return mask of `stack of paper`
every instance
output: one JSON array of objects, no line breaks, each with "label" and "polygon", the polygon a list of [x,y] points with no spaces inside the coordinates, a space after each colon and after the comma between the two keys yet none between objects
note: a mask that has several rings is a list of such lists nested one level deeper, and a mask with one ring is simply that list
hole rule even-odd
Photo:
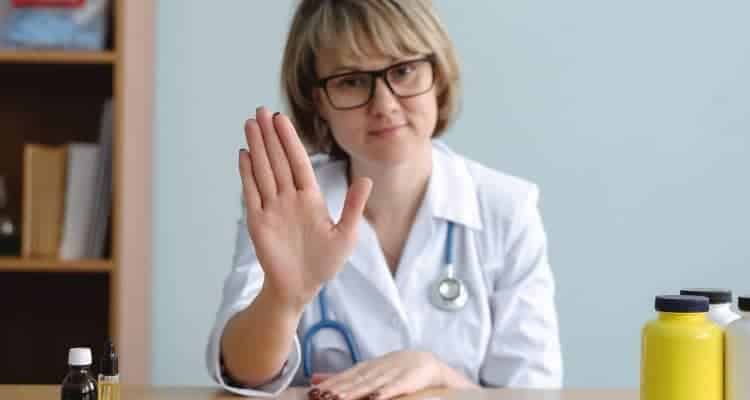
[{"label": "stack of paper", "polygon": [[87,240],[92,224],[95,196],[94,188],[96,177],[96,164],[98,157],[99,149],[96,144],[82,143],[72,143],[67,146],[68,155],[64,221],[62,228],[62,241],[60,249],[60,258],[65,260],[85,258],[89,258],[87,246]]},{"label": "stack of paper", "polygon": [[100,150],[99,152],[96,166],[97,174],[93,189],[95,194],[92,222],[92,229],[89,230],[89,236],[87,239],[87,248],[89,252],[89,256],[93,258],[100,258],[104,256],[108,224],[111,208],[112,182],[112,158],[113,136],[113,105],[111,99],[104,104],[100,127],[99,146]]}]

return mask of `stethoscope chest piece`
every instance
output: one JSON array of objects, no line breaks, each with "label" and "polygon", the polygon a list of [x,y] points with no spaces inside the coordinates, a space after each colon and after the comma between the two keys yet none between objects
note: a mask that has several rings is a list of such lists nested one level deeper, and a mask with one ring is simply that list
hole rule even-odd
[{"label": "stethoscope chest piece", "polygon": [[434,306],[445,311],[458,311],[466,305],[468,298],[467,289],[463,282],[455,277],[453,264],[446,265],[446,273],[434,283],[431,289],[431,299]]}]

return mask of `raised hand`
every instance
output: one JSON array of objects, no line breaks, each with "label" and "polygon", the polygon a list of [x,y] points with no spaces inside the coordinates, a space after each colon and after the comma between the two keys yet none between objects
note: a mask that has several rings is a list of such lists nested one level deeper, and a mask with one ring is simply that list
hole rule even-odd
[{"label": "raised hand", "polygon": [[239,167],[247,213],[247,226],[260,264],[265,273],[264,288],[279,300],[291,306],[302,307],[313,298],[322,284],[333,277],[342,267],[353,249],[357,236],[357,227],[372,186],[371,180],[364,178],[356,179],[350,186],[340,221],[336,222],[331,219],[326,204],[317,184],[310,160],[290,120],[281,114],[272,115],[266,108],[262,107],[256,111],[256,118],[246,121],[245,130],[249,150],[241,150],[239,156]]}]

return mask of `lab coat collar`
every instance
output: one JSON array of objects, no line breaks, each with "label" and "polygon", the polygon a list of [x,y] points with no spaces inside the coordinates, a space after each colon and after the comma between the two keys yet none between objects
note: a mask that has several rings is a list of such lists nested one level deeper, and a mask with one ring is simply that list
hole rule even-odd
[{"label": "lab coat collar", "polygon": [[429,203],[433,216],[454,222],[475,230],[482,230],[483,226],[481,221],[478,194],[474,179],[469,172],[467,162],[441,142],[434,142],[433,149],[433,170],[425,200]]}]

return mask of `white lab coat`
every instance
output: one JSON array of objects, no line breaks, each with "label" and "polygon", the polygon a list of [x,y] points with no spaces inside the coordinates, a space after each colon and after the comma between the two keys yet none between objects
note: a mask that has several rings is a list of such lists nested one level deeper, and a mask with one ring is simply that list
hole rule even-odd
[{"label": "white lab coat", "polygon": [[[328,316],[348,326],[355,338],[363,360],[372,359],[393,351],[408,349],[428,350],[475,382],[494,387],[557,388],[562,385],[562,362],[554,297],[555,283],[548,263],[546,237],[537,206],[538,191],[535,185],[490,169],[460,156],[436,140],[433,145],[433,168],[427,191],[404,249],[395,277],[391,274],[372,227],[362,218],[356,247],[347,263],[327,286]],[[308,328],[320,320],[317,298],[305,308],[287,365],[275,380],[254,390],[229,386],[222,375],[220,363],[220,341],[224,327],[230,318],[247,307],[258,293],[264,278],[243,220],[239,222],[234,267],[225,282],[222,301],[207,349],[207,364],[210,375],[228,391],[247,396],[275,395],[291,384],[305,384],[301,364],[301,339]],[[470,297],[465,307],[456,312],[440,311],[430,302],[429,288],[441,274],[446,242],[446,220],[455,222],[453,258],[457,276],[468,286]],[[332,217],[337,221],[341,213],[347,189],[345,161],[326,161],[315,165],[315,173]],[[334,332],[323,330],[313,340],[313,372],[338,371],[351,365],[344,340]]]}]

